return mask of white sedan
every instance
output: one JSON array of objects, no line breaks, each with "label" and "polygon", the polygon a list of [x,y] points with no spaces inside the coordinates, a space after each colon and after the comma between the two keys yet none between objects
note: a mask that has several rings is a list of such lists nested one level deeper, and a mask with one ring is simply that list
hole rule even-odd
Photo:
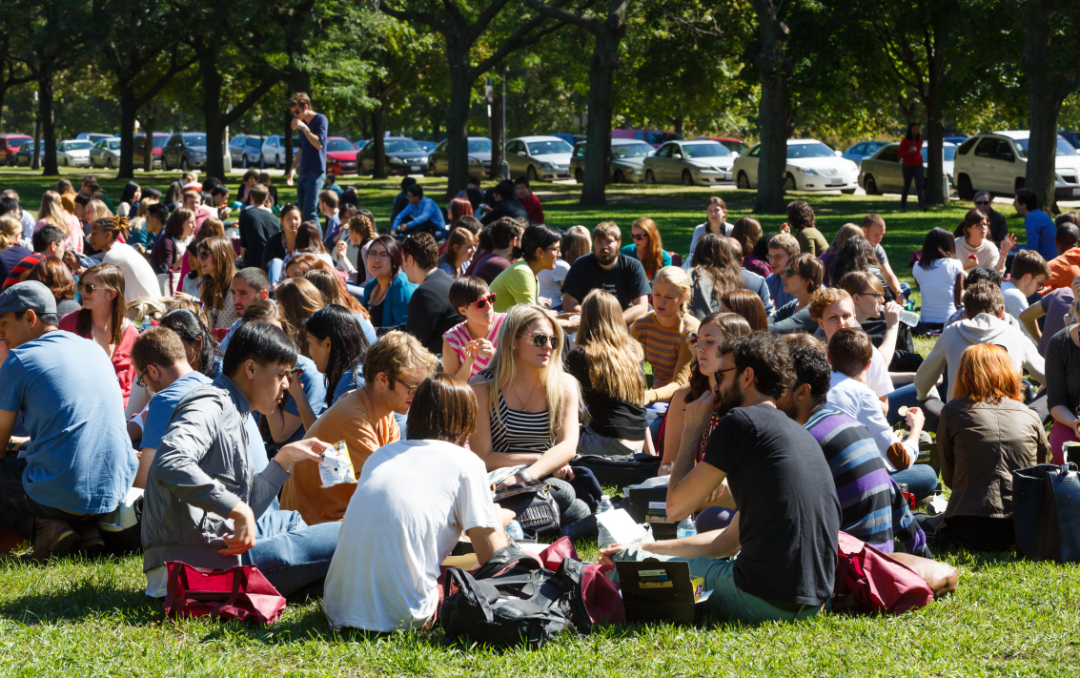
[{"label": "white sedan", "polygon": [[[787,160],[785,170],[785,191],[820,191],[839,190],[844,193],[853,194],[858,186],[859,168],[855,163],[843,158],[822,142],[811,139],[788,139],[787,144]],[[733,170],[737,187],[744,189],[756,188],[758,184],[758,169],[761,146],[758,142],[746,153],[735,159]]]},{"label": "white sedan", "polygon": [[82,140],[66,140],[59,143],[57,150],[57,162],[59,166],[73,167],[75,166],[90,167],[90,151],[93,145],[92,141]]}]

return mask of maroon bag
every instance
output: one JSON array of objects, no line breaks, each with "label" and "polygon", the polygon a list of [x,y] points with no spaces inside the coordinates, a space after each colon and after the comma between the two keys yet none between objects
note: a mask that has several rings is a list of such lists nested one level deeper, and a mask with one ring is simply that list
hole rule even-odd
[{"label": "maroon bag", "polygon": [[844,610],[869,614],[878,613],[899,614],[925,606],[934,598],[934,593],[920,574],[845,532],[840,531],[838,543],[838,562],[835,577],[832,607],[834,611]]},{"label": "maroon bag", "polygon": [[[580,584],[584,605],[592,624],[603,623],[625,623],[626,619],[624,605],[617,586],[603,574],[612,567],[595,564],[583,564]],[[579,561],[572,541],[567,537],[562,537],[541,552],[539,557],[545,569],[557,572],[564,560]]]},{"label": "maroon bag", "polygon": [[236,619],[248,624],[265,624],[274,622],[280,617],[286,605],[286,601],[255,566],[239,566],[221,570],[195,567],[179,561],[170,561],[166,563],[168,570],[168,581],[165,611],[167,616],[178,617],[193,617],[208,616],[223,619]]}]

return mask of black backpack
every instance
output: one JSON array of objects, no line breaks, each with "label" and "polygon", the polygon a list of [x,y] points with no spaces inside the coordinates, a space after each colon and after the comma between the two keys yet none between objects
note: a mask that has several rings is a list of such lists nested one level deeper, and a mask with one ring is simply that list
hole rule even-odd
[{"label": "black backpack", "polygon": [[583,564],[570,558],[564,559],[555,573],[544,569],[536,559],[511,546],[499,550],[474,574],[458,568],[448,568],[445,577],[445,598],[439,610],[438,618],[448,636],[468,635],[472,640],[491,645],[502,646],[521,644],[539,646],[565,630],[588,631],[592,626],[582,593]]},{"label": "black backpack", "polygon": [[561,530],[561,512],[548,486],[541,481],[528,484],[520,483],[497,492],[493,501],[500,506],[515,513],[516,518],[527,538],[544,539],[557,536]]},{"label": "black backpack", "polygon": [[639,484],[658,475],[661,460],[660,456],[655,456],[643,453],[628,455],[609,456],[587,455],[578,455],[571,462],[573,466],[580,466],[590,469],[601,486],[614,486],[619,488]]}]

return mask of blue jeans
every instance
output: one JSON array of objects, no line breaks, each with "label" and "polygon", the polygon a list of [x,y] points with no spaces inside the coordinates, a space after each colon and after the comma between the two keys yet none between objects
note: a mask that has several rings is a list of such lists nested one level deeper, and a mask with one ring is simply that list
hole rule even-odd
[{"label": "blue jeans", "polygon": [[297,190],[297,202],[301,212],[302,221],[313,221],[319,224],[319,217],[317,209],[318,197],[322,190],[325,179],[325,173],[316,174],[312,173],[303,173],[298,175],[296,184]]},{"label": "blue jeans", "polygon": [[701,557],[691,559],[670,557],[653,554],[638,547],[631,547],[616,555],[613,560],[630,561],[642,561],[650,557],[665,562],[673,561],[689,563],[691,578],[702,577],[704,581],[704,589],[712,591],[707,603],[711,613],[721,621],[740,621],[746,623],[753,623],[769,621],[797,621],[817,616],[823,608],[807,606],[798,613],[789,612],[779,609],[765,600],[742,591],[734,584],[733,575],[735,559],[716,559]]},{"label": "blue jeans", "polygon": [[269,509],[257,520],[256,546],[242,555],[244,565],[256,565],[269,581],[283,596],[287,596],[325,577],[337,546],[341,522],[332,522],[311,526],[305,523],[298,512]]},{"label": "blue jeans", "polygon": [[925,209],[924,170],[923,166],[906,166],[902,166],[903,186],[901,197],[901,210],[906,209],[906,204],[908,195],[912,181],[914,181],[916,191],[920,210]]},{"label": "blue jeans", "polygon": [[904,483],[908,484],[908,491],[915,495],[917,501],[932,496],[937,486],[938,476],[932,467],[927,464],[915,464],[907,469],[890,473],[891,478],[899,485]]}]

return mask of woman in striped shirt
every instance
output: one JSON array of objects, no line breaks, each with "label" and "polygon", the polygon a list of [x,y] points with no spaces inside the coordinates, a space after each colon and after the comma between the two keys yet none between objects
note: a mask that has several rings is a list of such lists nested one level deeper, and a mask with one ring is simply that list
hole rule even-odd
[{"label": "woman in striped shirt", "polygon": [[458,377],[466,382],[488,366],[495,353],[495,347],[505,315],[494,311],[495,295],[491,293],[487,284],[483,279],[473,276],[467,276],[455,280],[449,291],[449,302],[466,320],[444,333],[442,353],[445,371]]},{"label": "woman in striped shirt", "polygon": [[699,321],[688,312],[692,289],[689,275],[679,267],[668,266],[658,272],[654,281],[652,299],[653,310],[635,321],[630,333],[642,346],[653,371],[653,388],[645,392],[645,404],[669,402],[676,391],[689,380],[693,353],[688,341],[689,336],[698,330]]},{"label": "woman in striped shirt", "polygon": [[562,513],[564,527],[590,514],[589,508],[577,497],[569,481],[574,478],[568,462],[576,455],[579,435],[579,386],[574,378],[564,373],[560,351],[564,337],[562,330],[539,305],[516,305],[506,314],[492,364],[471,381],[478,403],[477,429],[469,441],[471,450],[484,461],[489,472],[510,468],[511,473],[499,483],[500,487],[542,479],[549,485]]}]

